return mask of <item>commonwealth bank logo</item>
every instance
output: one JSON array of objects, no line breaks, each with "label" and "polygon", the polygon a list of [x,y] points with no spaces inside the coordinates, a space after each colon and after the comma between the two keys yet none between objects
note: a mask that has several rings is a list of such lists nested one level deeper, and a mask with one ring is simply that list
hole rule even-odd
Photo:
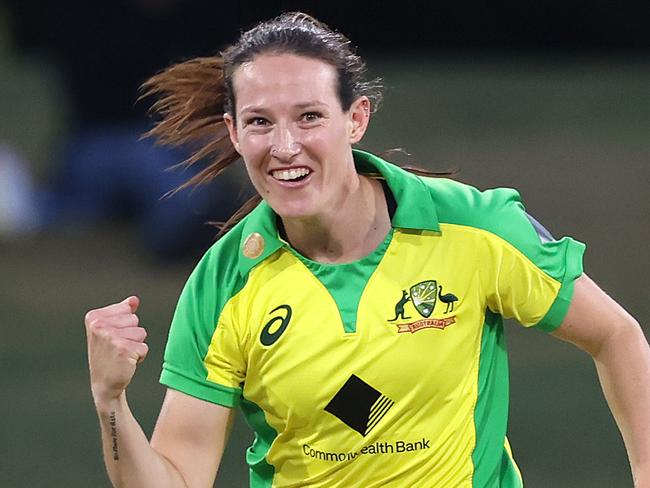
[{"label": "commonwealth bank logo", "polygon": [[344,423],[365,437],[375,428],[392,407],[396,403],[355,375],[351,375],[350,377],[324,409],[335,416]]}]

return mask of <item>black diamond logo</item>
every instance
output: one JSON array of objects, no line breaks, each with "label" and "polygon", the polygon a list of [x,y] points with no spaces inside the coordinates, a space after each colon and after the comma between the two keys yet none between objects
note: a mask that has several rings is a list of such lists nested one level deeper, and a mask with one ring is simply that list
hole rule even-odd
[{"label": "black diamond logo", "polygon": [[368,435],[395,403],[390,399],[355,375],[352,375],[327,405],[324,409],[338,418],[347,425],[364,436]]}]

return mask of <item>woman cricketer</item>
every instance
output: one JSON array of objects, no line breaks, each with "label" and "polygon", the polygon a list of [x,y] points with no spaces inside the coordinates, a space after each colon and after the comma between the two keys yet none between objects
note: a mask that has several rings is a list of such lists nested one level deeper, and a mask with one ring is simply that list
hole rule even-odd
[{"label": "woman cricketer", "polygon": [[137,296],[88,312],[85,318],[92,393],[101,424],[105,464],[113,484],[120,487],[207,487],[213,485],[237,406],[256,434],[247,454],[251,487],[520,487],[524,485],[507,440],[508,377],[502,318],[514,318],[525,327],[536,327],[589,353],[595,362],[604,393],[625,442],[636,488],[650,488],[650,350],[639,324],[582,272],[584,245],[569,238],[554,239],[524,209],[515,190],[501,189],[483,191],[448,179],[413,174],[354,146],[363,138],[378,97],[379,83],[365,79],[365,66],[345,37],[303,13],[288,13],[252,28],[219,57],[195,59],[169,68],[146,83],[147,93],[159,96],[153,108],[162,118],[151,134],[172,145],[193,144],[198,149],[187,165],[206,158],[212,163],[188,184],[207,182],[241,157],[259,197],[231,219],[234,225],[203,257],[184,286],[171,327],[160,381],[169,388],[150,442],[129,409],[125,390],[147,352],[145,329],[139,326]]}]

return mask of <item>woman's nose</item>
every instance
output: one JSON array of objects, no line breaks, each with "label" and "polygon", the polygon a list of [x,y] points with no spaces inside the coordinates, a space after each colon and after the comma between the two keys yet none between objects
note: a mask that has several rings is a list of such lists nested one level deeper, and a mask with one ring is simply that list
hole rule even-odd
[{"label": "woman's nose", "polygon": [[300,153],[301,145],[289,128],[278,128],[275,135],[270,152],[271,156],[281,161],[289,162],[293,158]]}]

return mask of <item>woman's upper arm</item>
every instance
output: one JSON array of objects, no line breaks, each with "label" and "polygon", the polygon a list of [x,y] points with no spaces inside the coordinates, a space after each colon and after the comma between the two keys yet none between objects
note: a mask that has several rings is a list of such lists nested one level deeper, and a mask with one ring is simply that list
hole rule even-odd
[{"label": "woman's upper arm", "polygon": [[597,285],[587,275],[583,274],[575,282],[573,295],[569,309],[562,323],[552,334],[556,337],[571,343],[584,350],[593,356],[597,355],[601,347],[605,342],[616,334],[636,329],[640,330],[639,326],[635,319]]},{"label": "woman's upper arm", "polygon": [[235,412],[229,408],[202,400],[172,389],[168,389],[151,440],[151,446],[178,470],[189,488],[202,487],[212,487],[230,431]]}]

